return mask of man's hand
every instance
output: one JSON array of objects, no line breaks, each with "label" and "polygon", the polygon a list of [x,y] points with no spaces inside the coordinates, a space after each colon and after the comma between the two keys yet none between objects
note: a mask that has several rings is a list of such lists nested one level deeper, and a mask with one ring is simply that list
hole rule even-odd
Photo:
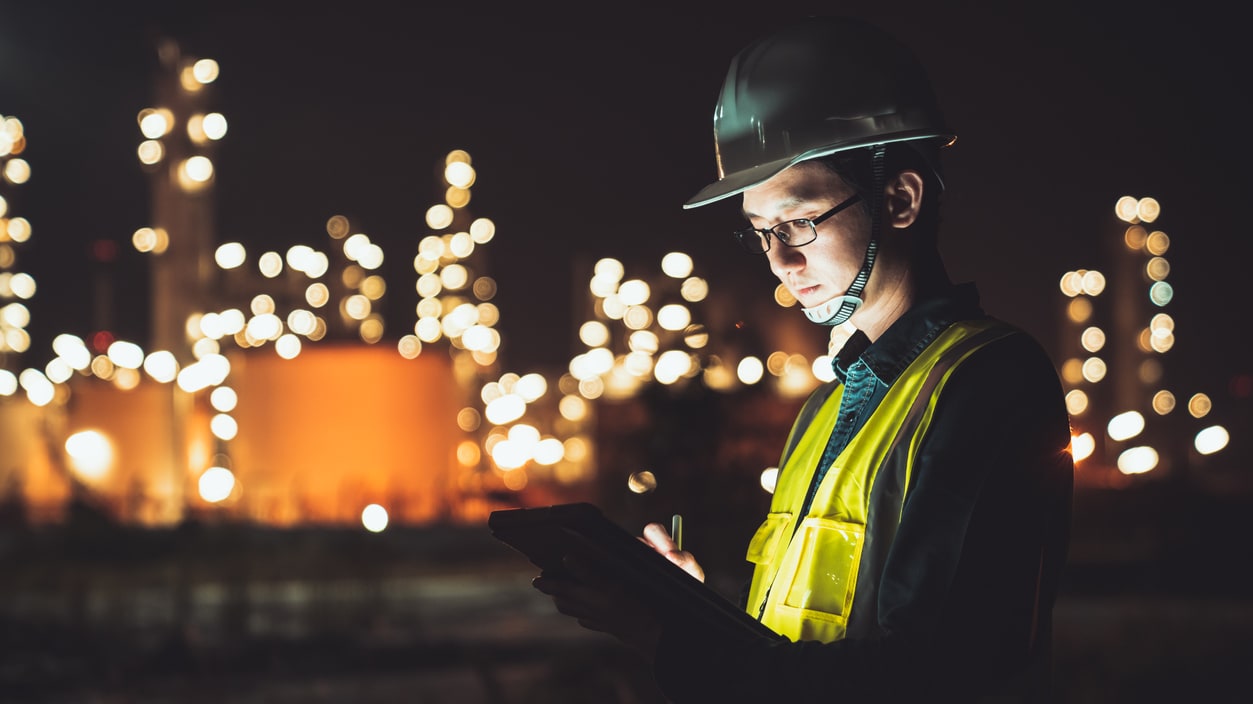
[{"label": "man's hand", "polygon": [[[661,632],[661,624],[658,616],[646,605],[622,588],[596,556],[589,552],[566,555],[563,561],[564,575],[542,574],[531,582],[535,588],[552,597],[558,612],[574,618],[585,628],[611,635],[652,661]],[[660,523],[649,523],[639,539],[700,581],[705,581],[703,569],[690,552],[679,550],[666,528]]]},{"label": "man's hand", "polygon": [[680,550],[667,530],[661,523],[654,522],[646,525],[640,540],[648,545],[700,581],[704,582],[705,577],[703,569],[690,552]]},{"label": "man's hand", "polygon": [[653,611],[621,588],[608,576],[603,567],[587,554],[566,555],[563,562],[566,574],[558,576],[543,574],[532,580],[532,585],[540,591],[552,597],[558,612],[576,619],[583,628],[609,634],[643,655],[650,663],[653,659],[661,632],[661,625]]}]

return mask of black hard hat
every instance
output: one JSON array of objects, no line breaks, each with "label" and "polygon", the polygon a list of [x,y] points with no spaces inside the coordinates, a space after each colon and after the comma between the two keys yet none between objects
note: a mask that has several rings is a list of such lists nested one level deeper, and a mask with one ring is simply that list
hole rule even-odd
[{"label": "black hard hat", "polygon": [[798,162],[850,149],[911,140],[933,140],[944,146],[955,141],[955,134],[946,127],[927,74],[911,50],[879,28],[854,18],[806,17],[748,45],[731,61],[713,117],[718,179],[684,203],[684,208],[696,208],[743,192]]}]

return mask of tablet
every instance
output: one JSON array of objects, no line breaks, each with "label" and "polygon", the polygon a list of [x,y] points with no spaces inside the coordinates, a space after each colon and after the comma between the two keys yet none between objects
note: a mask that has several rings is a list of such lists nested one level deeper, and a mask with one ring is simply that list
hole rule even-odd
[{"label": "tablet", "polygon": [[562,558],[570,552],[587,552],[604,556],[606,567],[633,593],[663,613],[678,613],[728,637],[750,637],[778,640],[783,638],[611,520],[595,505],[581,502],[538,507],[496,510],[490,514],[488,524],[493,536],[520,552],[547,574],[562,573]]}]

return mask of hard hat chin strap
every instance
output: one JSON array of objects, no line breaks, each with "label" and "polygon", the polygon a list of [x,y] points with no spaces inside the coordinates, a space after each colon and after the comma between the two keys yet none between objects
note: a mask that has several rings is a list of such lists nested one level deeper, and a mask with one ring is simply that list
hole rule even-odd
[{"label": "hard hat chin strap", "polygon": [[882,217],[884,182],[884,166],[885,144],[873,145],[872,171],[873,177],[871,201],[871,231],[862,266],[845,294],[831,299],[815,307],[802,309],[804,313],[811,322],[823,325],[834,326],[843,324],[865,303],[862,294],[870,276],[875,262]]},{"label": "hard hat chin strap", "polygon": [[848,320],[851,316],[864,302],[861,298],[851,295],[844,295],[829,300],[815,307],[802,309],[807,318],[812,322],[823,325],[836,326]]}]

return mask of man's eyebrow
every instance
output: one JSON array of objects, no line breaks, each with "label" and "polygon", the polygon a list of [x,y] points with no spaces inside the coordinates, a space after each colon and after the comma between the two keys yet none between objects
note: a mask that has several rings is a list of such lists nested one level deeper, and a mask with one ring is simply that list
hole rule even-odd
[{"label": "man's eyebrow", "polygon": [[[773,204],[775,210],[783,210],[794,207],[810,199],[796,195],[777,202]],[[750,219],[754,217],[764,217],[741,208],[741,213],[746,219]]]}]

